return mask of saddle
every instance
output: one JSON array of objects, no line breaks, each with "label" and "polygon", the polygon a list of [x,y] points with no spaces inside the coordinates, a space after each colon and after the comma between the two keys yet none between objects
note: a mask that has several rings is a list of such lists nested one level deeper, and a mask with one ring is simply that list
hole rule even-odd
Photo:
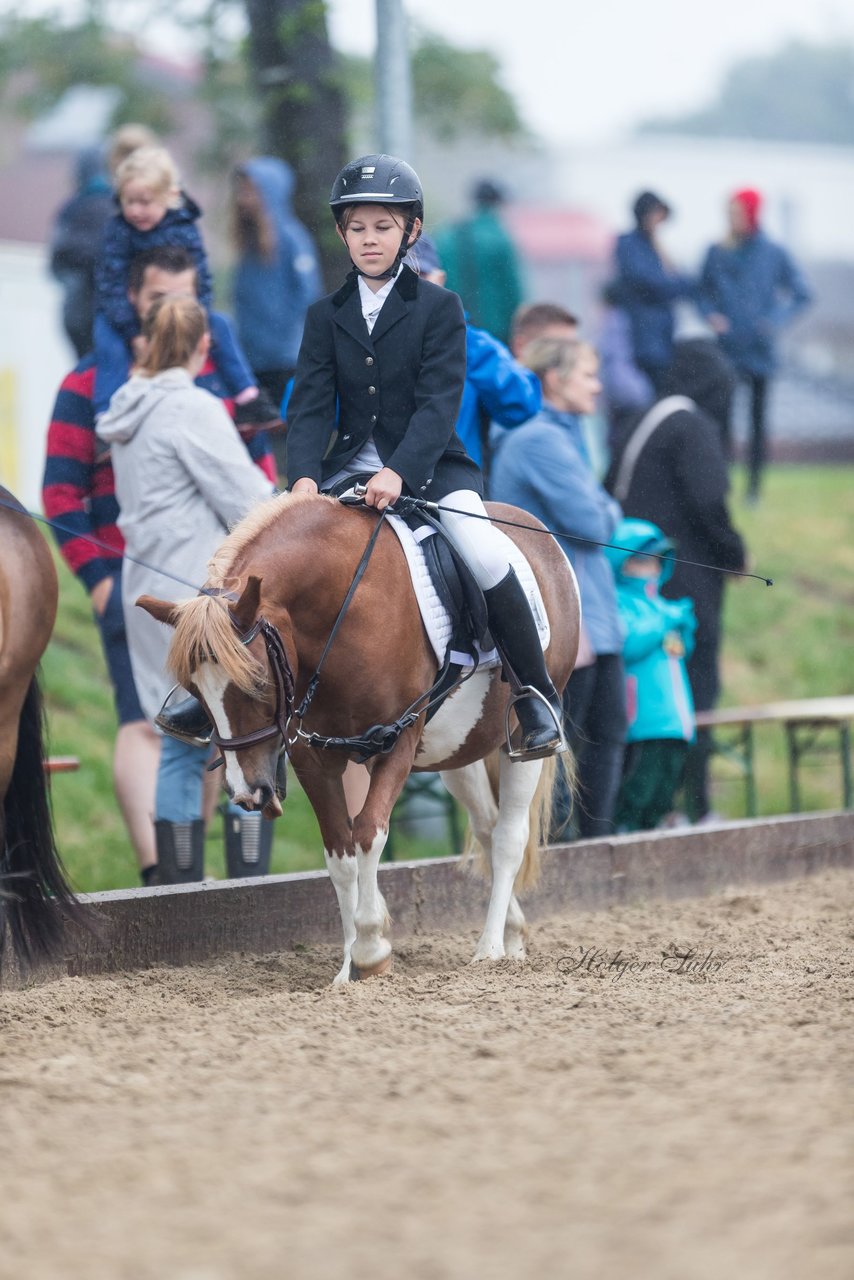
[{"label": "saddle", "polygon": [[[451,635],[448,645],[448,657],[433,692],[438,698],[426,713],[428,721],[438,709],[444,695],[456,684],[464,667],[476,668],[482,654],[491,651],[495,646],[489,631],[486,601],[471,569],[457,547],[452,543],[438,518],[419,504],[418,500],[403,498],[396,504],[392,514],[406,523],[418,539],[433,586],[451,621]],[[347,505],[361,505],[362,499],[352,491],[356,485],[365,485],[372,476],[368,473],[344,478],[332,486],[324,487],[323,492],[336,497]],[[465,655],[467,662],[454,661],[456,655]],[[433,532],[430,536],[424,536],[425,525]]]}]

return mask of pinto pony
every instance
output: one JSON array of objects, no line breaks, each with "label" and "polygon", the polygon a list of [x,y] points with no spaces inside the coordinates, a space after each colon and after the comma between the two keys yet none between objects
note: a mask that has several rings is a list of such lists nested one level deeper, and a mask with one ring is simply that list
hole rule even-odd
[{"label": "pinto pony", "polygon": [[[321,664],[321,659],[377,520],[376,512],[344,506],[331,497],[283,495],[254,509],[235,529],[211,560],[206,593],[177,605],[143,596],[137,603],[157,619],[176,628],[168,659],[176,680],[204,702],[224,754],[226,788],[238,804],[274,818],[282,812],[276,788],[277,757],[283,745],[318,818],[326,863],[338,898],[344,930],[344,962],[336,982],[382,973],[392,960],[386,907],[377,885],[377,868],[386,841],[392,809],[411,770],[439,771],[447,788],[469,813],[473,834],[492,866],[492,892],[485,926],[474,959],[524,957],[524,919],[513,890],[530,882],[537,850],[548,825],[556,760],[511,762],[502,750],[509,689],[498,668],[480,670],[454,690],[427,725],[421,713],[399,735],[391,750],[369,759],[370,784],[362,812],[349,818],[342,781],[348,751],[318,744],[319,736],[353,737],[371,726],[392,724],[433,685],[437,663],[424,629],[403,553],[392,529],[381,527],[360,583]],[[546,660],[554,686],[561,692],[575,662],[580,621],[577,585],[565,555],[534,518],[514,508],[492,505],[490,512],[526,526],[507,530],[531,562],[552,628]],[[320,662],[322,669],[303,724],[297,712]]]},{"label": "pinto pony", "polygon": [[57,576],[48,546],[31,517],[8,491],[0,487],[0,950],[7,925],[18,960],[26,966],[36,960],[50,958],[60,947],[64,917],[77,914],[55,845],[44,760],[42,700],[36,670],[53,629],[58,597]]}]

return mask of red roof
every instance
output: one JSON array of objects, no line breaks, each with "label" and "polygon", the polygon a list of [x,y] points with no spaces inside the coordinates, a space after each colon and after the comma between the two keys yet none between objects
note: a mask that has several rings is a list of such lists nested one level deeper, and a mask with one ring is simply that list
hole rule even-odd
[{"label": "red roof", "polygon": [[594,215],[580,210],[561,208],[541,208],[524,205],[507,207],[505,214],[507,223],[521,252],[531,261],[552,263],[573,260],[599,263],[608,259],[612,249],[613,234],[607,224]]}]

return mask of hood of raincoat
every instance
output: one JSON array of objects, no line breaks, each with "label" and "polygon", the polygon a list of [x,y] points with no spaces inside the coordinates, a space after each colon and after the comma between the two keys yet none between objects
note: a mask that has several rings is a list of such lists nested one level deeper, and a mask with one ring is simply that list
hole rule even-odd
[{"label": "hood of raincoat", "polygon": [[244,173],[253,183],[261,196],[268,213],[275,219],[281,212],[291,214],[291,203],[295,182],[292,168],[288,163],[276,157],[262,156],[250,159],[240,166],[240,172]]},{"label": "hood of raincoat", "polygon": [[716,342],[705,339],[694,339],[677,343],[674,347],[672,361],[663,378],[660,391],[660,396],[683,395],[694,401],[701,410],[723,425],[729,421],[731,403],[737,380],[735,368]]},{"label": "hood of raincoat", "polygon": [[108,412],[101,418],[97,426],[97,435],[107,443],[125,443],[132,439],[144,422],[163,400],[177,389],[192,386],[192,380],[184,368],[173,368],[161,372],[153,377],[135,375],[122,385],[112,398]]},{"label": "hood of raincoat", "polygon": [[675,551],[674,543],[653,523],[637,519],[623,519],[617,527],[611,540],[616,545],[605,547],[605,554],[618,581],[623,582],[644,581],[640,579],[624,579],[622,572],[624,564],[632,555],[655,554],[667,557],[661,561],[661,572],[658,579],[659,585],[665,583],[672,576],[674,567],[672,557]]}]

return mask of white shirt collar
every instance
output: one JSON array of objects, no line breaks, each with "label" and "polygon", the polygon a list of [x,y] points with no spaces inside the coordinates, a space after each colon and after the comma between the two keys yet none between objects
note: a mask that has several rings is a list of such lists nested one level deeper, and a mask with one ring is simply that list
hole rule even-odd
[{"label": "white shirt collar", "polygon": [[362,314],[366,322],[369,334],[371,333],[384,303],[388,297],[396,281],[400,269],[399,267],[393,278],[389,279],[376,293],[371,290],[361,275],[358,278]]}]

